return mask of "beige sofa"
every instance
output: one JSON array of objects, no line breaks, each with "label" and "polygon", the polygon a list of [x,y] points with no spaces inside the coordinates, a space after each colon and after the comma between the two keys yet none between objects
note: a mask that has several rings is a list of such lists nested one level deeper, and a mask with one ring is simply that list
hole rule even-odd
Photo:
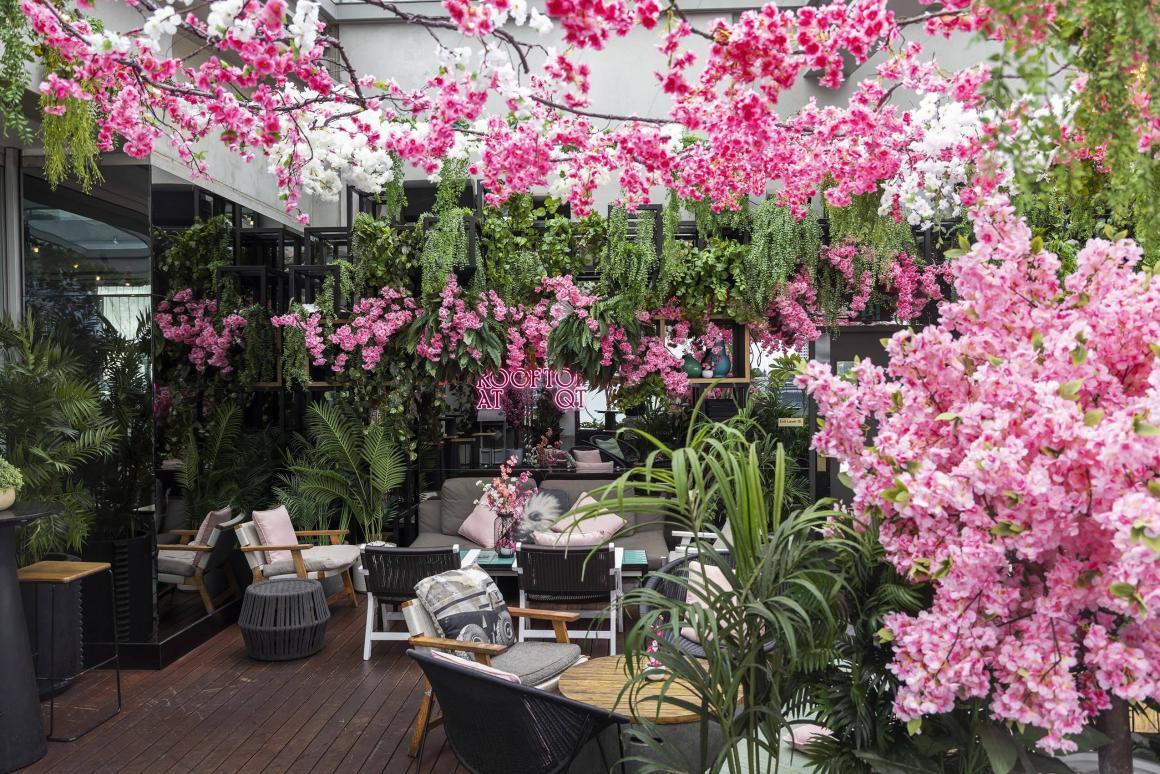
[{"label": "beige sofa", "polygon": [[[450,546],[456,544],[465,549],[480,547],[457,533],[460,527],[474,507],[481,494],[478,477],[447,478],[437,497],[420,503],[418,513],[418,536],[412,546],[425,548]],[[631,525],[640,525],[629,534],[617,536],[614,541],[618,547],[644,550],[648,557],[650,569],[657,569],[665,560],[669,552],[663,522],[658,515],[629,512],[620,514]],[[543,481],[541,488],[566,491],[574,502],[582,492],[591,491],[610,482],[606,480],[588,479],[553,479]]]}]

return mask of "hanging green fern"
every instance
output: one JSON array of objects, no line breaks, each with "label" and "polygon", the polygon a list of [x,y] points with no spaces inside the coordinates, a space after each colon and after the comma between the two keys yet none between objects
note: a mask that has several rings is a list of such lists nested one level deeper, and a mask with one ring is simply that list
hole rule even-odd
[{"label": "hanging green fern", "polygon": [[721,236],[727,231],[743,236],[751,231],[751,222],[748,198],[741,198],[734,208],[725,207],[715,212],[710,201],[703,199],[685,199],[685,207],[693,213],[698,235],[703,240],[707,241]]},{"label": "hanging green fern", "polygon": [[800,220],[794,218],[789,208],[779,206],[772,197],[758,206],[752,217],[752,240],[744,260],[737,265],[740,271],[735,277],[741,301],[750,307],[758,315],[767,308],[786,281],[793,276],[799,265],[806,265],[812,276],[816,273],[817,255],[821,248],[821,233],[817,221],[811,217]]},{"label": "hanging green fern", "polygon": [[[97,123],[91,102],[70,97],[59,103],[46,97],[41,97],[43,118],[41,129],[44,151],[44,175],[51,188],[55,189],[70,174],[85,193],[90,192],[94,184],[102,182],[103,178],[98,165],[99,151],[96,141]],[[64,112],[59,114],[47,112],[47,107],[63,107]]]},{"label": "hanging green fern", "polygon": [[623,207],[615,207],[609,215],[608,236],[609,249],[601,266],[602,281],[607,294],[617,296],[623,309],[633,311],[643,308],[659,263],[654,235],[657,224],[657,214],[655,210],[641,210],[636,213],[632,241],[628,240],[628,213]]},{"label": "hanging green fern", "polygon": [[[214,283],[217,269],[231,261],[232,239],[232,225],[226,216],[220,215],[175,234],[164,234],[165,246],[158,261],[158,268],[167,275],[170,288],[176,290],[191,288],[197,297],[205,297],[215,292]],[[232,308],[225,305],[223,299],[223,308]]]},{"label": "hanging green fern", "polygon": [[255,384],[273,381],[276,377],[275,329],[270,321],[269,313],[263,306],[256,305],[240,310],[239,314],[247,320],[243,330],[244,344],[243,364],[238,373],[239,384],[246,390],[252,389]]},{"label": "hanging green fern", "polygon": [[850,239],[858,245],[871,248],[875,254],[873,269],[876,280],[881,279],[898,254],[904,251],[913,257],[920,254],[910,225],[905,222],[897,223],[890,217],[878,215],[881,197],[877,192],[853,197],[849,206],[839,208],[826,204],[826,212],[829,224],[829,244],[837,244]]},{"label": "hanging green fern", "polygon": [[23,98],[28,84],[25,64],[34,60],[26,18],[22,12],[20,0],[0,0],[0,136],[11,134],[23,143],[30,144],[34,141],[33,133],[23,112]]}]

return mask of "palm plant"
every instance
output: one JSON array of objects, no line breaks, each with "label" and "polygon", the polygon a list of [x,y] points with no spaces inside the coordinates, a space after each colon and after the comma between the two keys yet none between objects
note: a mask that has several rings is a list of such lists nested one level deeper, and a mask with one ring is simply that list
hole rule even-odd
[{"label": "palm plant", "polygon": [[210,511],[230,505],[243,510],[250,510],[267,499],[269,478],[272,474],[273,458],[264,438],[243,433],[241,409],[231,401],[219,405],[206,423],[198,428],[190,428],[183,451],[182,466],[176,478],[184,493],[188,513],[197,520]]},{"label": "palm plant", "polygon": [[80,361],[59,335],[41,332],[30,314],[23,324],[0,321],[0,396],[0,452],[19,469],[24,480],[23,497],[57,506],[58,514],[34,521],[21,530],[20,559],[33,560],[50,551],[79,550],[89,530],[93,516],[93,496],[78,476],[82,466],[110,454],[119,435],[116,426],[102,413],[101,400],[96,385],[84,378]]},{"label": "palm plant", "polygon": [[[834,558],[852,547],[840,525],[828,540],[821,536],[839,514],[824,501],[791,514],[784,508],[785,456],[779,448],[769,483],[754,441],[746,436],[750,425],[744,420],[721,424],[701,420],[689,428],[683,448],[670,448],[646,433],[637,433],[653,446],[644,463],[604,489],[619,498],[617,509],[660,513],[675,526],[699,536],[691,544],[703,564],[719,568],[732,589],[708,588],[706,606],[687,602],[690,580],[682,574],[658,572],[658,582],[628,593],[623,603],[640,605],[642,614],[626,637],[630,676],[624,692],[631,703],[645,684],[644,654],[651,642],[657,650],[647,653],[666,669],[665,685],[677,679],[697,692],[700,702],[671,701],[694,712],[709,707],[702,723],[702,740],[708,740],[709,714],[717,721],[725,744],[712,760],[704,760],[701,769],[741,771],[743,759],[752,773],[772,767],[778,755],[780,733],[793,718],[788,714],[807,677],[828,661],[837,623],[835,611],[843,581],[831,568]],[[640,757],[648,766],[667,771],[675,765],[650,724],[644,721],[636,738],[646,751]],[[679,646],[681,627],[691,627],[705,646],[704,658],[693,657]],[[677,587],[679,594],[663,594],[662,586]]]},{"label": "palm plant", "polygon": [[307,417],[307,428],[313,446],[290,466],[298,491],[305,495],[321,499],[340,507],[339,529],[347,529],[352,518],[360,525],[364,538],[369,541],[381,539],[386,523],[393,513],[394,506],[387,497],[402,485],[406,470],[403,453],[388,438],[383,426],[375,423],[365,427],[351,411],[333,404],[321,403],[310,406]]}]

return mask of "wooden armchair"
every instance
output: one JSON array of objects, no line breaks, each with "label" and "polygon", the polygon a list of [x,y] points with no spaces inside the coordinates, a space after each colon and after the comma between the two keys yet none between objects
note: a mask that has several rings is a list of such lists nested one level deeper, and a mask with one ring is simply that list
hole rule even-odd
[{"label": "wooden armchair", "polygon": [[[230,556],[237,546],[234,528],[242,521],[243,516],[213,524],[203,544],[196,544],[192,542],[200,530],[172,530],[171,534],[178,538],[179,544],[159,544],[156,561],[158,582],[176,587],[190,587],[198,591],[207,614],[211,613],[227,599],[238,595],[239,589],[228,562]],[[224,572],[228,588],[215,599],[211,594],[206,583],[206,576],[218,570]],[[224,514],[228,519],[228,508]]]},{"label": "wooden armchair", "polygon": [[[409,641],[411,646],[421,651],[429,649],[451,652],[468,652],[478,662],[519,676],[523,684],[547,691],[555,691],[561,674],[568,668],[582,660],[579,647],[571,643],[567,624],[580,619],[577,613],[509,607],[508,611],[513,618],[545,621],[551,623],[555,634],[555,642],[518,642],[509,646],[444,638],[437,635],[434,622],[417,599],[402,603],[401,608],[411,634]],[[431,685],[425,682],[424,692],[416,718],[408,754],[414,758],[427,730],[442,723],[442,716],[432,714],[433,699]]]},{"label": "wooden armchair", "polygon": [[[294,577],[320,580],[337,575],[342,577],[345,593],[353,607],[359,606],[352,582],[351,569],[360,559],[359,547],[341,542],[348,530],[291,530],[289,513],[282,505],[267,513],[276,518],[286,518],[286,534],[292,533],[296,538],[325,537],[329,539],[329,545],[318,545],[298,543],[264,544],[253,521],[238,524],[235,529],[241,549],[251,569],[254,582]],[[271,559],[268,554],[279,551],[290,552],[291,559]]]}]

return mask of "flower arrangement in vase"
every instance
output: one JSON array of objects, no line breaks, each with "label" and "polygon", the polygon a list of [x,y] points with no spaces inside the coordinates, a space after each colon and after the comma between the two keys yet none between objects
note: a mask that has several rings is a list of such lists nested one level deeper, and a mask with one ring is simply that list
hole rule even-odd
[{"label": "flower arrangement in vase", "polygon": [[646,646],[645,651],[646,658],[644,674],[647,680],[658,681],[664,679],[666,675],[666,669],[662,662],[657,658],[656,654],[659,650],[659,638],[661,635],[661,628],[663,625],[663,618],[657,622],[653,629],[653,635]]},{"label": "flower arrangement in vase", "polygon": [[532,450],[532,457],[536,467],[546,469],[566,465],[569,459],[569,455],[562,447],[562,442],[559,440],[551,441],[555,431],[549,430],[541,436],[539,441]]},{"label": "flower arrangement in vase", "polygon": [[512,477],[512,468],[517,462],[516,457],[512,456],[500,466],[498,475],[484,486],[482,500],[496,515],[495,551],[501,556],[512,556],[515,548],[514,530],[521,520],[526,502],[535,489],[524,487],[530,477],[528,471],[523,471],[516,477]]},{"label": "flower arrangement in vase", "polygon": [[24,482],[20,470],[0,456],[0,510],[6,510],[15,502],[16,494]]}]

